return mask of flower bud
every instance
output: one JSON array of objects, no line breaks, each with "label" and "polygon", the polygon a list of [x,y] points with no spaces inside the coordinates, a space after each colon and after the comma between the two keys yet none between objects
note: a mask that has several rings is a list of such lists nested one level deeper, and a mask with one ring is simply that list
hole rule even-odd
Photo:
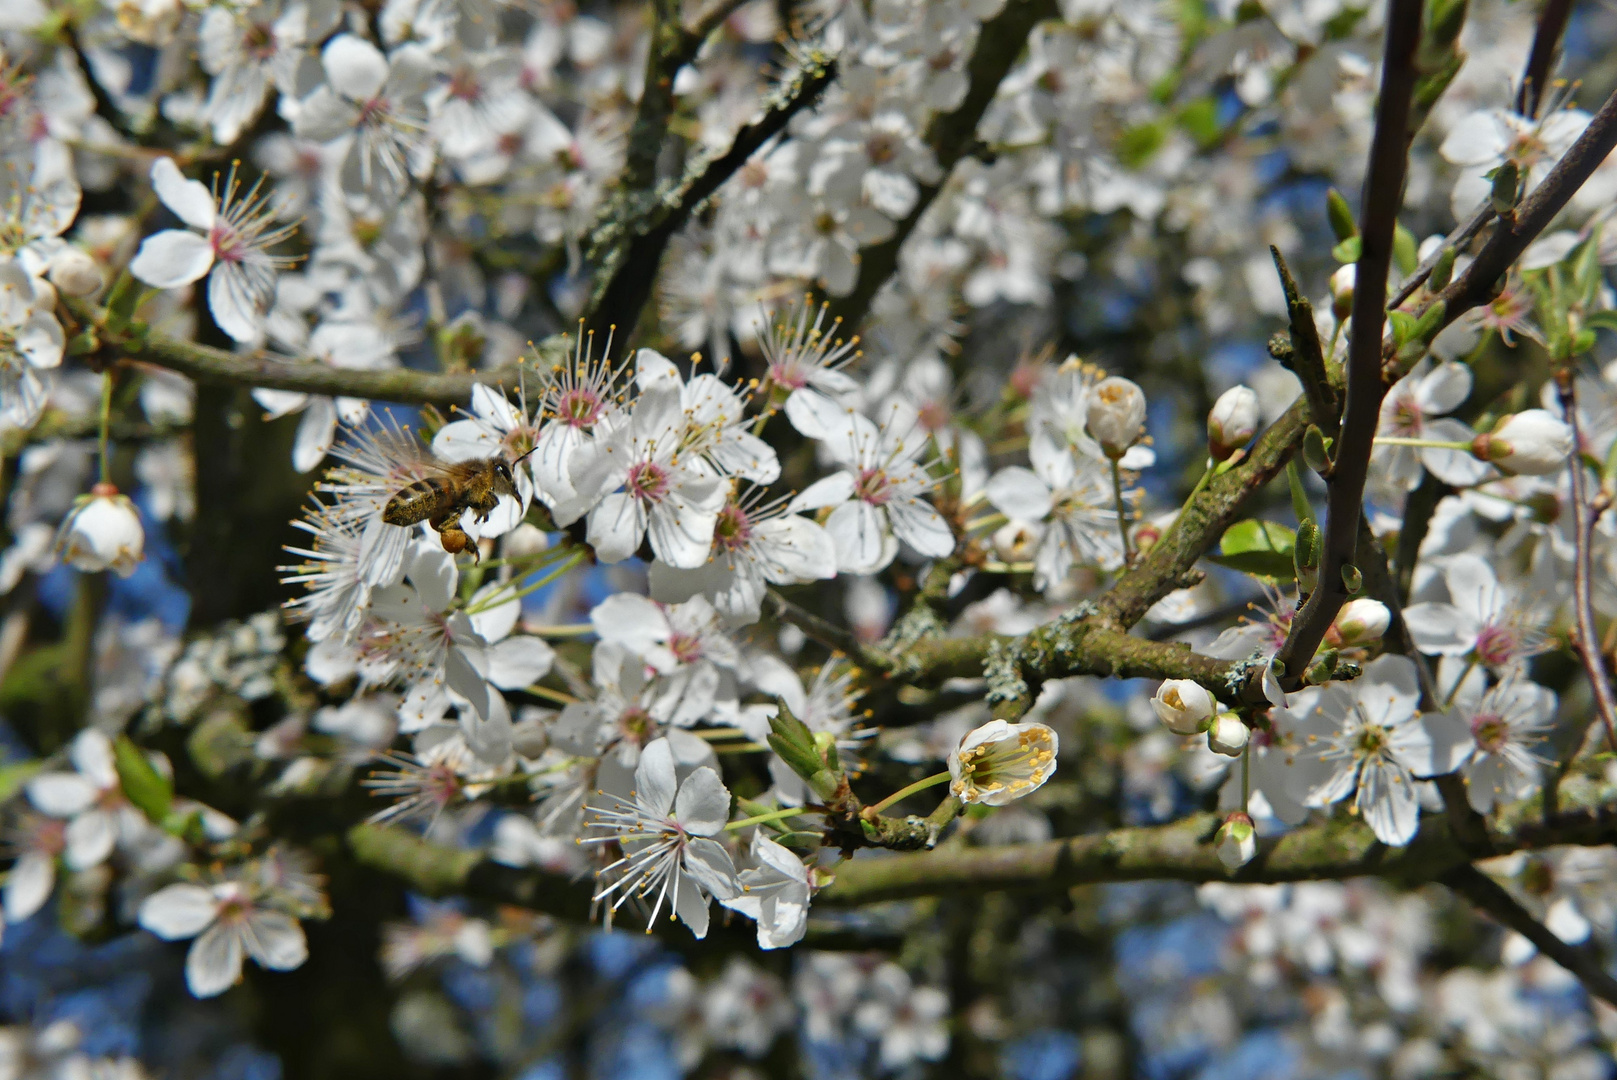
[{"label": "flower bud", "polygon": [[144,532],[133,503],[112,485],[96,484],[91,494],[80,498],[61,524],[56,543],[58,555],[64,561],[78,569],[91,572],[113,569],[121,576],[128,577],[143,557]]},{"label": "flower bud", "polygon": [[1216,712],[1216,704],[1211,694],[1196,682],[1186,679],[1170,679],[1163,682],[1150,702],[1157,716],[1173,733],[1186,736],[1198,733]]},{"label": "flower bud", "polygon": [[1471,449],[1473,456],[1493,464],[1508,474],[1545,475],[1564,467],[1574,448],[1574,440],[1570,426],[1541,409],[1530,409],[1504,418],[1491,433],[1480,434],[1474,439]]},{"label": "flower bud", "polygon": [[1086,426],[1089,434],[1099,442],[1106,455],[1113,460],[1121,458],[1140,438],[1146,414],[1145,395],[1138,385],[1125,378],[1113,376],[1103,380],[1091,390],[1087,407]]},{"label": "flower bud", "polygon": [[502,556],[508,559],[519,559],[536,555],[546,550],[549,546],[549,541],[544,532],[530,523],[523,522],[502,538]]},{"label": "flower bud", "polygon": [[1219,714],[1213,720],[1208,729],[1208,745],[1213,752],[1232,757],[1239,757],[1244,750],[1250,737],[1250,730],[1237,714],[1228,711]]},{"label": "flower bud", "polygon": [[1246,812],[1236,811],[1229,814],[1215,835],[1215,847],[1221,862],[1232,873],[1250,861],[1256,855],[1255,828],[1251,818]]},{"label": "flower bud", "polygon": [[948,755],[947,765],[951,778],[950,792],[964,803],[980,803],[991,806],[1005,805],[1037,789],[1055,773],[1059,739],[1053,729],[1041,723],[1009,723],[1003,720],[994,720],[966,734],[957,750]]},{"label": "flower bud", "polygon": [[1330,278],[1330,287],[1333,303],[1332,312],[1340,322],[1351,314],[1356,276],[1356,264],[1350,263],[1339,268]]},{"label": "flower bud", "polygon": [[1224,392],[1215,403],[1208,417],[1209,453],[1215,461],[1223,461],[1249,441],[1257,429],[1260,415],[1259,401],[1256,392],[1243,385],[1237,385]]},{"label": "flower bud", "polygon": [[62,295],[76,298],[88,296],[97,291],[103,284],[102,273],[94,258],[77,246],[65,246],[51,258],[47,267],[47,276]]},{"label": "flower bud", "polygon": [[1040,524],[1012,520],[993,533],[992,542],[996,553],[1007,563],[1024,562],[1032,560],[1043,534]]},{"label": "flower bud", "polygon": [[1390,623],[1390,611],[1383,603],[1372,599],[1361,598],[1352,600],[1342,607],[1327,634],[1326,640],[1333,646],[1338,647],[1361,645],[1379,640],[1384,636]]}]

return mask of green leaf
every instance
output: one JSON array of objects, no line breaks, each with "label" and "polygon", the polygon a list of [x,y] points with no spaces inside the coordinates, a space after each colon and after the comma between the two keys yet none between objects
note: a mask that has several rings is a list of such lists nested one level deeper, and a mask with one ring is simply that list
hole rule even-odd
[{"label": "green leaf", "polygon": [[1602,329],[1617,332],[1617,310],[1607,310],[1590,313],[1583,317],[1583,326],[1592,329]]},{"label": "green leaf", "polygon": [[1218,109],[1216,101],[1210,97],[1201,97],[1187,104],[1178,111],[1177,120],[1182,129],[1193,138],[1202,149],[1210,149],[1222,135],[1222,129],[1218,121]]},{"label": "green leaf", "polygon": [[1401,310],[1394,310],[1387,315],[1392,326],[1395,343],[1401,346],[1413,337],[1418,324],[1416,318],[1409,313]]},{"label": "green leaf", "polygon": [[1399,223],[1395,228],[1393,250],[1393,261],[1400,273],[1406,276],[1413,273],[1419,264],[1418,245],[1413,233]]},{"label": "green leaf", "polygon": [[126,736],[120,736],[114,743],[115,764],[125,796],[152,821],[161,824],[166,822],[172,809],[173,797],[172,782],[155,768],[142,750]]},{"label": "green leaf", "polygon": [[1332,258],[1339,263],[1344,264],[1356,263],[1360,257],[1362,246],[1362,240],[1360,236],[1353,236],[1337,244],[1332,250]]},{"label": "green leaf", "polygon": [[1231,526],[1224,534],[1220,543],[1220,554],[1207,556],[1215,563],[1246,573],[1277,580],[1290,579],[1293,573],[1294,530],[1281,524],[1248,519]]},{"label": "green leaf", "polygon": [[0,803],[4,803],[19,791],[41,768],[42,762],[36,760],[15,763],[0,768]]},{"label": "green leaf", "polygon": [[1127,129],[1119,137],[1114,149],[1114,154],[1120,164],[1127,169],[1136,169],[1147,163],[1165,143],[1167,138],[1166,125],[1159,120]]}]

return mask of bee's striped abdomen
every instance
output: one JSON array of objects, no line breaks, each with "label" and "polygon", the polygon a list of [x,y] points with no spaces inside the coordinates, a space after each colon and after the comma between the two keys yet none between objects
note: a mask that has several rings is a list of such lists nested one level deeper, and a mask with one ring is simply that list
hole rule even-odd
[{"label": "bee's striped abdomen", "polygon": [[445,502],[448,491],[447,485],[439,478],[429,477],[414,482],[395,493],[384,508],[382,517],[385,523],[401,526],[413,525],[435,515]]}]

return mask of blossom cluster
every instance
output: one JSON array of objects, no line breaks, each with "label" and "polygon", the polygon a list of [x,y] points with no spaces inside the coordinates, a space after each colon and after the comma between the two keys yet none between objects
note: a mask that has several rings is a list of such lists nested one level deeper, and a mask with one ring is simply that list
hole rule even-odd
[{"label": "blossom cluster", "polygon": [[[481,0],[12,0],[0,13],[0,728],[1,951],[53,927],[168,951],[194,999],[293,984],[334,916],[363,922],[394,1039],[410,1058],[541,1076],[582,1038],[613,1076],[637,1031],[681,1072],[768,1061],[788,1032],[813,1075],[894,1074],[947,1059],[965,1075],[1111,1074],[1182,1075],[1272,1029],[1303,1073],[1503,1074],[1525,1060],[1593,1076],[1617,1026],[1557,965],[1549,937],[1485,931],[1456,912],[1464,881],[1570,948],[1617,946],[1610,838],[1584,825],[1612,808],[1617,620],[1617,296],[1609,282],[1617,158],[1603,160],[1498,280],[1453,292],[1605,122],[1547,70],[1520,72],[1553,20],[1497,0],[1427,5],[1403,203],[1353,212],[1378,120],[1387,11],[1341,4],[966,0],[659,5]],[[100,1042],[76,1013],[1,1006],[0,1074],[140,1076],[158,1067]],[[1353,317],[1372,240],[1392,245],[1387,326],[1370,410]],[[545,994],[621,992],[624,1016],[584,1039]],[[1343,532],[1343,456],[1362,443],[1363,494]],[[737,955],[687,967],[661,950],[658,933]],[[1563,65],[1600,85],[1600,64],[1569,44]],[[1422,890],[1323,879],[1382,872]]]}]

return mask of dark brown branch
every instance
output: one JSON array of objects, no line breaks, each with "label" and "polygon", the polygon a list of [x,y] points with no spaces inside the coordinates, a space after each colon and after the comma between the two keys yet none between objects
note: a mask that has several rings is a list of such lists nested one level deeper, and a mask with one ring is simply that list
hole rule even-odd
[{"label": "dark brown branch", "polygon": [[942,175],[936,183],[920,183],[917,203],[888,240],[861,249],[859,273],[851,293],[831,301],[831,314],[842,319],[844,332],[856,332],[880,288],[896,270],[902,246],[940,191],[954,167],[971,151],[979,123],[1002,82],[1021,53],[1035,24],[1060,14],[1054,0],[1008,0],[1001,12],[983,24],[967,70],[969,86],[965,99],[954,111],[933,118],[925,137]]},{"label": "dark brown branch", "polygon": [[1380,406],[1386,387],[1382,374],[1382,335],[1393,242],[1407,168],[1407,127],[1417,73],[1415,62],[1421,27],[1421,0],[1390,0],[1380,97],[1361,210],[1361,251],[1356,270],[1347,371],[1347,392],[1340,433],[1334,449],[1335,467],[1328,486],[1327,513],[1319,584],[1299,613],[1276,659],[1284,666],[1288,688],[1295,688],[1342,604],[1351,596],[1342,576],[1354,559],[1363,494]]},{"label": "dark brown branch", "polygon": [[1498,883],[1470,864],[1455,867],[1439,880],[1448,887],[1501,924],[1527,938],[1545,955],[1576,976],[1588,992],[1612,1005],[1617,1005],[1617,982],[1587,950],[1564,942],[1535,918]]},{"label": "dark brown branch", "polygon": [[1617,751],[1617,703],[1604,661],[1594,612],[1592,559],[1593,527],[1599,513],[1591,509],[1587,492],[1588,478],[1581,451],[1583,443],[1577,407],[1574,373],[1569,369],[1558,373],[1557,386],[1562,412],[1572,429],[1574,450],[1569,459],[1574,555],[1573,605],[1574,609],[1574,641],[1589,681],[1597,712],[1605,730],[1609,746]]},{"label": "dark brown branch", "polygon": [[1573,0],[1546,0],[1538,22],[1525,71],[1516,97],[1516,112],[1528,118],[1535,118],[1544,100],[1544,89],[1548,84],[1573,7]]},{"label": "dark brown branch", "polygon": [[599,286],[585,319],[592,327],[632,329],[652,291],[665,247],[698,207],[718,190],[754,153],[783,130],[793,116],[814,104],[836,75],[835,62],[826,56],[811,60],[781,91],[760,118],[740,129],[726,154],[694,165],[683,182],[664,196],[647,195],[639,208],[615,202],[592,239],[591,257],[598,259]]}]

